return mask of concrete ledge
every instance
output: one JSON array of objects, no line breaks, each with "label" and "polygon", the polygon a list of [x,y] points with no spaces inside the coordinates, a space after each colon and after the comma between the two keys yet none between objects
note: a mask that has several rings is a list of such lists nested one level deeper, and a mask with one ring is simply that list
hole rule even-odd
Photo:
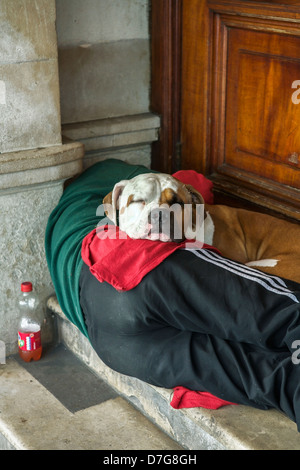
[{"label": "concrete ledge", "polygon": [[295,424],[277,410],[263,411],[243,406],[227,406],[217,410],[208,410],[201,408],[174,410],[170,405],[172,390],[154,387],[134,378],[128,377],[117,373],[106,367],[93,350],[89,342],[79,331],[76,327],[67,320],[60,307],[55,296],[51,296],[48,300],[48,308],[58,316],[60,340],[89,366],[93,370],[129,401],[138,409],[184,448],[194,450],[300,450],[300,435],[297,431]]},{"label": "concrete ledge", "polygon": [[63,136],[75,141],[79,141],[84,144],[86,152],[98,150],[102,150],[116,148],[133,145],[138,145],[144,143],[150,143],[157,140],[158,136],[158,130],[160,126],[160,118],[152,113],[143,114],[98,120],[66,125],[62,126],[62,132]]},{"label": "concrete ledge", "polygon": [[48,182],[60,181],[71,177],[81,172],[82,168],[82,161],[84,154],[84,146],[80,143],[73,142],[68,144],[15,152],[1,154],[0,179],[0,190],[5,190],[15,188],[19,189],[26,186],[35,185]]}]

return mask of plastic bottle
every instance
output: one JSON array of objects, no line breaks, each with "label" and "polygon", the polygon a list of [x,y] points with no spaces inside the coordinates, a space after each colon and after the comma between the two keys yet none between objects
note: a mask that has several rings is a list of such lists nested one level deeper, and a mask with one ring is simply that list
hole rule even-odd
[{"label": "plastic bottle", "polygon": [[34,294],[32,290],[32,282],[23,282],[21,285],[21,295],[19,301],[19,307],[21,315],[18,331],[18,339],[19,355],[25,362],[29,362],[32,360],[36,361],[40,359],[42,354],[41,333],[41,328],[43,320],[41,312],[39,308],[39,303],[38,299]]}]

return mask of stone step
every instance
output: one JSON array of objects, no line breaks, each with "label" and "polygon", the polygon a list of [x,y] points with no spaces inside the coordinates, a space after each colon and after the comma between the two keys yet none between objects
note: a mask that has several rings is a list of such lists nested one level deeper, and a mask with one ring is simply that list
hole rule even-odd
[{"label": "stone step", "polygon": [[178,451],[182,448],[116,392],[63,345],[59,344],[43,351],[41,361],[26,363],[17,356],[10,356],[5,363],[0,365],[0,450],[119,450]]},{"label": "stone step", "polygon": [[124,398],[174,440],[184,449],[195,450],[300,450],[300,436],[294,423],[281,413],[275,410],[263,411],[244,406],[226,406],[217,410],[209,410],[201,408],[195,408],[175,410],[170,405],[173,391],[152,386],[141,381],[115,372],[108,368],[99,358],[94,351],[89,342],[65,316],[60,307],[55,296],[48,298],[48,308],[57,315],[60,340],[92,370]]}]

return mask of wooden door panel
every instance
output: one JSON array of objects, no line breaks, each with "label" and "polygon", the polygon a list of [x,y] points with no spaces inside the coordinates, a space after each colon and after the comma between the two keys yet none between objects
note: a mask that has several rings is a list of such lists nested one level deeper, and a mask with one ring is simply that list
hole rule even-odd
[{"label": "wooden door panel", "polygon": [[226,142],[225,146],[224,163],[239,169],[250,172],[265,178],[300,189],[300,107],[292,102],[292,84],[300,75],[300,37],[285,36],[274,33],[269,33],[238,29],[231,29],[228,33],[228,57],[226,83],[226,107],[225,134]]},{"label": "wooden door panel", "polygon": [[[211,64],[206,64],[211,72],[209,78],[211,92],[208,119],[210,123],[210,149],[205,156],[207,172],[213,179],[218,190],[234,195],[300,220],[300,106],[291,101],[294,91],[291,84],[300,78],[300,25],[292,21],[284,6],[270,5],[270,12],[267,4],[233,1],[209,1],[211,24]],[[234,5],[235,11],[229,11],[229,4]]]}]

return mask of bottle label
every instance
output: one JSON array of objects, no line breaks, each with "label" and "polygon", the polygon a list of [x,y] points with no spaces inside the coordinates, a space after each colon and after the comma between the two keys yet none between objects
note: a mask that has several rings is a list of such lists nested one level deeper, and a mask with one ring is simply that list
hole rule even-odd
[{"label": "bottle label", "polygon": [[36,332],[18,332],[18,345],[21,350],[28,351],[33,351],[37,349],[41,346],[41,332],[40,330]]}]

